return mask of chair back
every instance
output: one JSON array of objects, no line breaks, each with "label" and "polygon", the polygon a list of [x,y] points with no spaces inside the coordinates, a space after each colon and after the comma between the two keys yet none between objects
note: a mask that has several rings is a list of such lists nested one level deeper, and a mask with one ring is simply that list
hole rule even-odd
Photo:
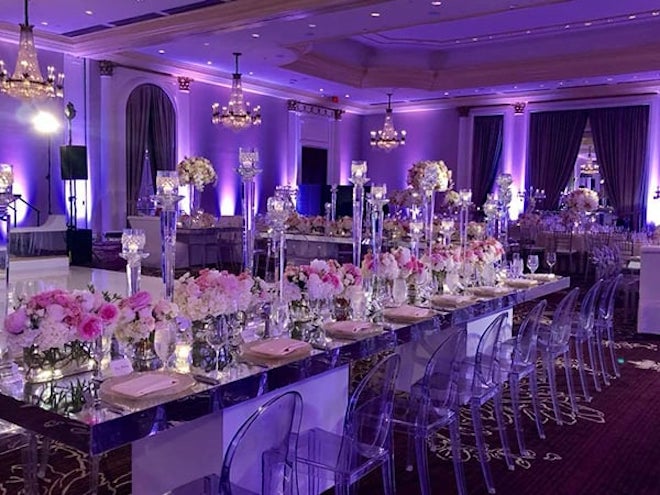
[{"label": "chair back", "polygon": [[220,491],[221,495],[231,495],[233,488],[240,493],[244,490],[264,495],[275,494],[293,495],[298,493],[295,463],[295,440],[299,431],[302,414],[302,398],[298,392],[290,391],[268,401],[246,420],[235,434],[226,452],[221,472]]},{"label": "chair back", "polygon": [[571,334],[574,311],[579,292],[579,288],[574,288],[565,295],[560,302],[554,312],[549,337],[549,344],[554,347],[566,345],[570,338]]},{"label": "chair back", "polygon": [[515,341],[515,347],[512,353],[512,365],[530,365],[536,362],[537,356],[537,344],[539,327],[543,313],[547,304],[547,300],[543,300],[538,303],[528,312],[519,329]]},{"label": "chair back", "polygon": [[578,332],[584,332],[588,334],[591,333],[595,320],[596,306],[603,281],[599,280],[592,285],[582,299],[580,306],[580,310]]},{"label": "chair back", "polygon": [[623,277],[622,273],[608,280],[604,281],[600,296],[598,303],[597,320],[611,320],[613,317],[614,307],[616,296],[616,292]]},{"label": "chair back", "polygon": [[344,432],[337,465],[343,469],[350,469],[357,464],[357,455],[370,457],[388,446],[391,434],[393,405],[395,382],[400,363],[400,355],[392,354],[383,359],[373,367],[361,381],[349,399],[344,424]]},{"label": "chair back", "polygon": [[426,366],[424,376],[421,383],[422,387],[421,407],[419,407],[419,415],[417,419],[417,424],[426,424],[430,411],[454,410],[458,409],[459,383],[461,371],[465,357],[467,333],[466,329],[458,329],[441,343],[431,356]]},{"label": "chair back", "polygon": [[481,337],[478,344],[475,357],[473,381],[472,386],[474,396],[479,396],[484,389],[497,387],[501,382],[501,368],[499,355],[502,335],[501,331],[508,315],[504,313],[494,319],[487,328]]}]

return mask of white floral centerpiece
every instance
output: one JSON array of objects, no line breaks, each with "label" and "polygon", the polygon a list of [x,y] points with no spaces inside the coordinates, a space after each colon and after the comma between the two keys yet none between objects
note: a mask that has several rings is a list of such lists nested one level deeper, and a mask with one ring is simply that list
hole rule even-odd
[{"label": "white floral centerpiece", "polygon": [[407,177],[407,184],[411,186],[418,191],[447,191],[450,186],[452,173],[442,160],[437,161],[426,160],[414,163],[412,167],[408,170]]},{"label": "white floral centerpiece", "polygon": [[153,333],[165,327],[177,317],[178,309],[176,305],[163,298],[154,299],[149,292],[139,291],[133,295],[120,300],[118,304],[120,313],[114,335],[119,342],[125,345],[134,345],[143,340],[150,339]]},{"label": "white floral centerpiece", "polygon": [[185,157],[182,161],[177,164],[177,171],[181,185],[191,185],[202,190],[206,185],[215,183],[217,179],[217,175],[211,162],[206,157],[193,156],[191,157]]},{"label": "white floral centerpiece", "polygon": [[578,188],[568,193],[566,197],[566,204],[569,209],[579,213],[591,213],[598,209],[599,201],[598,192],[585,188]]}]

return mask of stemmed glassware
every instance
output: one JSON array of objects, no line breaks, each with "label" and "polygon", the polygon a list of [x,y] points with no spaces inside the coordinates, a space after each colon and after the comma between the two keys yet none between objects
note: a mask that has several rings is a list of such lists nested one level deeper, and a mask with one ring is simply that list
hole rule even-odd
[{"label": "stemmed glassware", "polygon": [[524,267],[523,262],[521,258],[519,253],[513,253],[511,268],[513,278],[519,278],[522,276]]},{"label": "stemmed glassware", "polygon": [[163,368],[167,371],[170,367],[171,359],[176,349],[176,329],[169,325],[157,329],[154,333],[154,349],[157,355],[163,363]]},{"label": "stemmed glassware", "polygon": [[550,273],[553,273],[553,268],[557,261],[556,254],[556,252],[552,251],[546,251],[545,256],[545,261],[549,268]]},{"label": "stemmed glassware", "polygon": [[539,262],[538,255],[528,255],[527,258],[527,266],[531,273],[534,274],[539,267]]},{"label": "stemmed glassware", "polygon": [[222,362],[222,370],[227,363],[227,322],[226,317],[222,315],[211,325],[206,334],[205,339],[208,344],[214,351],[216,367],[215,368],[215,375],[217,379],[220,375]]}]

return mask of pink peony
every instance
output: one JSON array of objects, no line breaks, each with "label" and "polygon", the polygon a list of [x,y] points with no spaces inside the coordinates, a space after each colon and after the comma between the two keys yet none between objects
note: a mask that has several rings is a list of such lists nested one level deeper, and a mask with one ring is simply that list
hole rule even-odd
[{"label": "pink peony", "polygon": [[116,305],[109,303],[103,303],[98,310],[98,316],[106,323],[110,323],[115,321],[118,317],[119,311]]},{"label": "pink peony", "polygon": [[25,307],[22,307],[6,316],[4,324],[6,332],[16,335],[21,334],[27,328],[28,324],[28,319]]},{"label": "pink peony", "polygon": [[129,307],[135,311],[139,311],[145,308],[150,306],[152,300],[151,293],[144,291],[140,291],[135,294],[129,297],[125,300]]},{"label": "pink peony", "polygon": [[103,333],[103,327],[104,329],[103,321],[97,316],[89,314],[83,316],[82,320],[78,326],[78,331],[80,338],[84,340],[91,341],[95,339]]}]

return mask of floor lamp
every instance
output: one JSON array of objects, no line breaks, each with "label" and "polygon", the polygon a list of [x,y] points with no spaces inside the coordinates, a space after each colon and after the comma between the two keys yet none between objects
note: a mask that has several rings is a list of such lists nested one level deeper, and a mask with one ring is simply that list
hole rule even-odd
[{"label": "floor lamp", "polygon": [[48,142],[48,171],[46,177],[48,185],[48,214],[52,215],[52,156],[51,147],[52,135],[60,129],[60,123],[52,113],[44,111],[39,111],[32,120],[33,128],[39,133],[47,136]]}]

